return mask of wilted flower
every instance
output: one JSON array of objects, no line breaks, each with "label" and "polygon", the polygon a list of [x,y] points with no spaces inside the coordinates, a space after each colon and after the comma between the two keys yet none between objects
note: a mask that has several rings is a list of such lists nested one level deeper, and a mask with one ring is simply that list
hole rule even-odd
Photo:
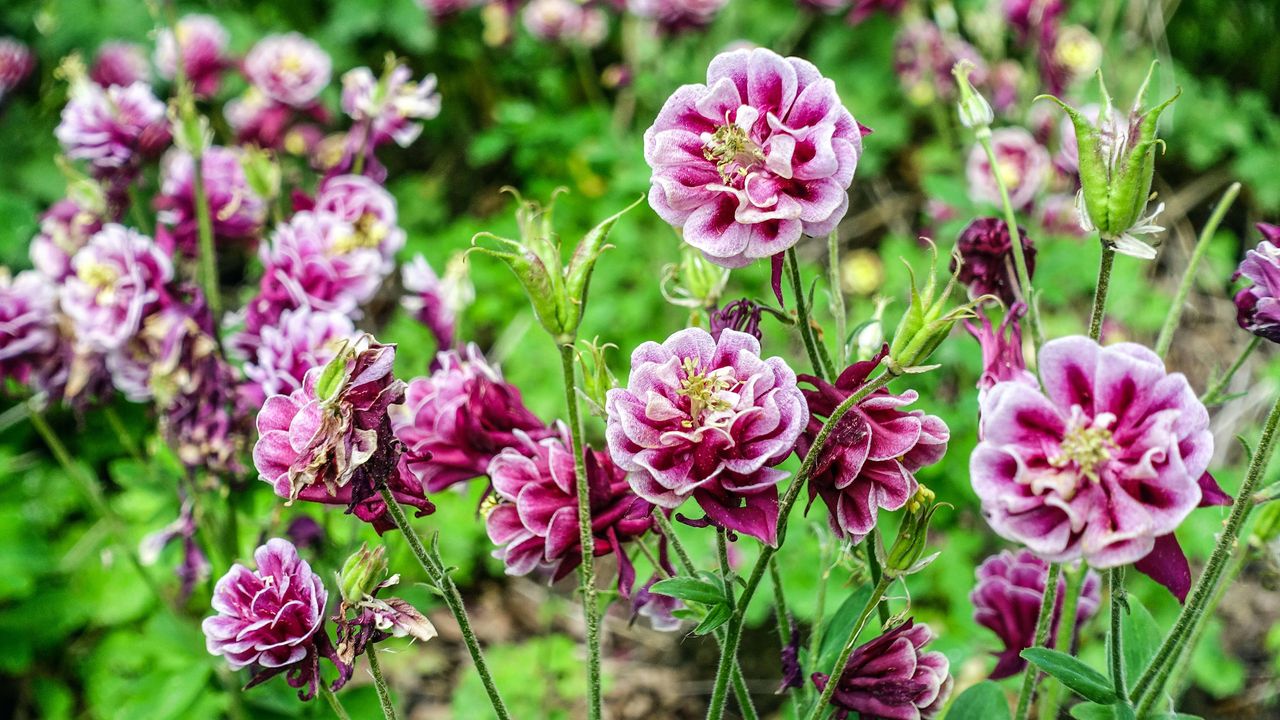
[{"label": "wilted flower", "polygon": [[35,271],[23,271],[12,277],[7,268],[0,266],[0,389],[10,377],[23,385],[28,383],[52,357],[59,345],[59,333],[57,325],[58,295],[57,286],[47,277]]},{"label": "wilted flower", "polygon": [[774,468],[791,454],[810,415],[794,373],[780,357],[761,359],[759,341],[744,333],[725,329],[716,341],[703,329],[691,328],[675,333],[663,343],[646,342],[634,350],[628,387],[611,389],[607,395],[607,440],[614,462],[629,472],[635,493],[662,508],[676,508],[692,496],[715,525],[750,535],[770,545],[777,541],[778,499],[776,486],[787,473]]},{"label": "wilted flower", "polygon": [[773,256],[793,246],[802,235],[825,236],[835,228],[849,207],[847,194],[861,150],[863,130],[841,103],[833,83],[804,59],[782,57],[764,48],[723,53],[710,62],[706,84],[686,85],[674,91],[645,135],[645,158],[653,169],[649,203],[664,220],[683,229],[684,240],[704,253],[710,260],[726,267],[742,267],[756,259]]},{"label": "wilted flower", "polygon": [[983,360],[983,371],[977,384],[981,397],[999,382],[1017,381],[1036,386],[1036,376],[1027,370],[1023,354],[1021,329],[1019,321],[1027,309],[1025,304],[1017,303],[1008,308],[998,328],[994,326],[986,314],[980,316],[981,326],[976,326],[968,321],[964,323],[966,330],[979,341]]},{"label": "wilted flower", "polygon": [[[997,164],[996,170],[1005,186],[1014,209],[1024,209],[1030,206],[1047,181],[1051,167],[1048,151],[1026,130],[1018,127],[994,129],[990,140]],[[988,157],[981,145],[975,145],[969,155],[966,167],[966,175],[969,186],[969,195],[975,201],[997,206],[1003,203]]]},{"label": "wilted flower", "polygon": [[[201,161],[201,172],[215,241],[252,240],[260,234],[267,215],[267,203],[250,188],[243,165],[244,157],[240,149],[212,146],[205,149]],[[158,221],[164,225],[161,242],[168,242],[170,248],[194,257],[198,247],[198,219],[195,200],[193,160],[188,152],[175,149],[166,154],[161,167],[160,194],[156,200]]]},{"label": "wilted flower", "polygon": [[[1008,228],[1004,220],[992,217],[982,217],[972,221],[963,229],[957,242],[959,263],[953,257],[952,268],[958,281],[968,287],[970,298],[976,298],[987,295],[996,296],[1006,307],[1022,300]],[[1018,232],[1029,278],[1034,275],[1036,249],[1024,228],[1019,227]]]},{"label": "wilted flower", "polygon": [[[917,410],[907,411],[900,409],[918,400],[918,395],[913,389],[896,396],[884,387],[875,391],[844,414],[832,430],[821,450],[809,481],[810,502],[820,496],[828,508],[830,525],[839,536],[858,542],[876,526],[879,510],[899,510],[915,494],[918,486],[914,473],[921,468],[938,462],[946,452],[950,431],[941,418]],[[873,359],[856,363],[842,372],[834,385],[814,376],[801,375],[799,379],[815,388],[803,391],[809,410],[808,424],[798,443],[797,450],[802,456],[809,453],[825,420],[846,399],[863,386],[884,356],[883,352]]]},{"label": "wilted flower", "polygon": [[[854,650],[831,698],[831,703],[836,709],[834,717],[843,720],[851,713],[858,713],[861,718],[882,718],[898,720],[930,719],[936,717],[945,704],[953,685],[946,656],[939,652],[925,652],[924,647],[936,637],[928,626],[909,619]],[[826,674],[815,673],[810,677],[819,691],[824,690],[830,679]]]},{"label": "wilted flower", "polygon": [[978,52],[958,36],[943,31],[935,24],[926,20],[916,20],[904,24],[899,31],[894,46],[894,69],[909,100],[916,105],[925,106],[938,101],[950,102],[957,98],[958,92],[952,70],[959,61],[968,60],[973,66],[969,80],[975,85],[982,85],[986,80],[987,66]]},{"label": "wilted flower", "polygon": [[105,89],[82,79],[72,81],[69,101],[61,112],[61,121],[55,130],[55,135],[69,158],[88,161],[96,175],[119,174],[132,169],[140,159],[157,155],[169,144],[171,138],[164,103],[156,98],[147,84],[139,81],[127,86],[114,85]]},{"label": "wilted flower", "polygon": [[363,140],[373,148],[392,141],[404,148],[417,139],[422,129],[422,123],[413,121],[432,119],[440,113],[441,97],[436,91],[436,77],[430,73],[417,82],[412,81],[412,71],[408,66],[389,60],[384,76],[380,81],[368,67],[355,68],[342,76],[342,110],[360,126]]},{"label": "wilted flower", "polygon": [[[997,654],[998,661],[990,676],[995,681],[1022,672],[1028,662],[1019,655],[1022,651],[1034,645],[1036,628],[1046,584],[1048,563],[1030,551],[1023,549],[1015,552],[1003,551],[986,559],[976,570],[977,584],[969,595],[975,609],[974,621],[993,631],[1005,645]],[[1080,627],[1098,612],[1100,604],[1100,575],[1088,568],[1078,600],[1074,626],[1078,634]],[[1065,598],[1066,577],[1059,576],[1056,597],[1050,625],[1050,644],[1054,645]],[[1069,647],[1061,647],[1061,651],[1068,652]]]},{"label": "wilted flower", "polygon": [[469,345],[464,351],[445,351],[437,355],[435,372],[431,376],[415,378],[408,383],[404,405],[391,409],[396,438],[405,445],[406,465],[422,482],[428,492],[437,492],[450,486],[485,474],[493,458],[503,449],[517,444],[517,430],[537,440],[553,433],[523,403],[518,389],[504,381],[498,369],[489,364],[476,345]]},{"label": "wilted flower", "polygon": [[289,685],[299,690],[299,697],[307,701],[315,696],[321,680],[319,662],[321,657],[328,658],[340,671],[332,689],[340,688],[351,675],[351,667],[340,662],[324,627],[327,593],[321,579],[288,541],[275,537],[255,551],[256,571],[236,563],[217,583],[212,600],[215,615],[205,618],[202,624],[209,653],[226,657],[233,670],[251,666],[255,673],[249,686],[255,686],[285,671]]},{"label": "wilted flower", "polygon": [[1097,569],[1133,564],[1183,597],[1191,578],[1173,532],[1199,504],[1229,501],[1206,471],[1214,447],[1207,412],[1182,373],[1168,373],[1155,353],[1137,344],[1123,343],[1103,347],[1089,338],[1077,336],[1051,340],[1039,350],[1038,365],[1043,389],[1019,380],[996,383],[981,400],[980,441],[970,459],[971,480],[989,524],[1000,536],[1022,543],[1045,559],[1059,563],[1081,559]]},{"label": "wilted flower", "polygon": [[398,598],[378,598],[380,592],[399,584],[399,575],[388,575],[384,544],[371,551],[363,545],[358,551],[347,559],[339,575],[342,602],[338,612],[333,618],[337,626],[338,645],[337,652],[343,662],[350,663],[358,656],[370,650],[369,646],[389,638],[410,636],[425,642],[437,636],[436,628],[425,616],[405,600]]},{"label": "wilted flower", "polygon": [[351,232],[338,240],[331,252],[352,255],[374,251],[381,257],[380,273],[384,276],[394,270],[394,255],[403,247],[406,237],[405,231],[398,226],[396,201],[394,197],[380,185],[367,177],[359,175],[340,175],[327,178],[321,185],[315,199],[314,212],[330,213],[350,224]]},{"label": "wilted flower", "polygon": [[266,36],[257,42],[244,58],[244,71],[251,83],[269,98],[295,108],[304,108],[311,104],[330,81],[331,69],[331,58],[314,42],[299,33]]},{"label": "wilted flower", "polygon": [[743,298],[729,303],[723,307],[709,312],[709,331],[714,340],[718,340],[721,333],[725,330],[729,329],[749,334],[758,340],[762,340],[762,333],[759,326],[763,310],[762,306],[749,299]]},{"label": "wilted flower", "polygon": [[247,381],[240,388],[244,399],[253,406],[260,406],[266,398],[275,395],[288,395],[301,388],[305,374],[313,368],[325,366],[348,343],[355,340],[356,332],[350,318],[339,312],[314,310],[304,307],[284,310],[276,323],[263,326],[259,332],[254,352],[246,358],[243,371]]},{"label": "wilted flower", "polygon": [[473,300],[475,291],[468,278],[465,257],[460,255],[450,260],[444,278],[439,277],[422,255],[418,254],[402,266],[402,283],[406,292],[401,299],[401,305],[416,319],[427,327],[435,338],[440,351],[454,346],[457,317]]},{"label": "wilted flower", "polygon": [[150,238],[118,224],[107,224],[72,258],[73,275],[67,278],[61,289],[61,307],[71,320],[79,341],[99,351],[111,351],[121,347],[138,332],[144,317],[161,305],[167,295],[165,287],[174,276],[171,261]]},{"label": "wilted flower", "polygon": [[147,83],[150,78],[150,67],[143,48],[137,44],[125,42],[107,42],[99,48],[89,72],[89,78],[95,83],[104,88],[114,85],[129,86],[137,82]]},{"label": "wilted flower", "polygon": [[216,94],[220,86],[223,72],[234,64],[226,54],[230,39],[227,31],[215,17],[202,14],[190,14],[179,19],[175,26],[177,41],[175,43],[175,32],[164,27],[157,37],[154,58],[159,75],[165,79],[172,80],[176,78],[179,52],[186,81],[191,82],[195,95],[205,97]]},{"label": "wilted flower", "polygon": [[636,16],[654,20],[663,32],[670,33],[703,28],[710,24],[718,13],[728,4],[729,0],[627,0],[627,9]]},{"label": "wilted flower", "polygon": [[1260,222],[1256,227],[1265,239],[1255,248],[1249,250],[1232,277],[1233,281],[1243,277],[1251,281],[1250,285],[1240,290],[1235,296],[1238,325],[1261,338],[1280,343],[1280,266],[1280,227]]},{"label": "wilted flower", "polygon": [[11,37],[0,37],[0,100],[3,100],[8,93],[19,85],[31,74],[35,66],[35,57],[28,46],[15,38]]},{"label": "wilted flower", "polygon": [[[525,575],[538,569],[547,573],[553,582],[564,578],[580,564],[582,557],[579,531],[575,463],[567,428],[560,424],[557,434],[536,441],[521,431],[516,431],[516,444],[495,456],[488,469],[497,502],[487,508],[486,526],[490,539],[498,546],[493,555],[504,562],[509,575]],[[623,543],[640,537],[651,527],[653,506],[630,491],[625,472],[616,466],[606,454],[586,448],[585,457],[595,551],[595,556],[616,555],[619,566],[618,587],[624,598],[629,596],[636,577]]]}]

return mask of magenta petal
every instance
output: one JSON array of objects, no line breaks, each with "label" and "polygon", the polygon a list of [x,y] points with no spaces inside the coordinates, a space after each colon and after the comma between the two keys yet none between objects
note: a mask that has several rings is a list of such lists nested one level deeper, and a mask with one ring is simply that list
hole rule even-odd
[{"label": "magenta petal", "polygon": [[1207,471],[1200,476],[1198,481],[1202,494],[1199,507],[1213,506],[1225,506],[1233,504],[1233,498],[1222,490],[1216,479]]},{"label": "magenta petal", "polygon": [[1191,585],[1191,575],[1188,561],[1175,536],[1171,533],[1155,539],[1155,545],[1150,553],[1134,563],[1134,567],[1168,589],[1181,603],[1185,601]]}]

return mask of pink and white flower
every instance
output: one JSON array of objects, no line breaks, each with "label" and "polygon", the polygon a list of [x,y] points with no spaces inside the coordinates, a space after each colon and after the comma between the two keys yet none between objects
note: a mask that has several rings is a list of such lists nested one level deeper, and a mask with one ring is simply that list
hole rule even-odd
[{"label": "pink and white flower", "polygon": [[256,350],[245,362],[243,371],[247,381],[241,388],[243,395],[250,404],[260,406],[265,399],[273,395],[289,395],[301,387],[307,372],[316,367],[322,367],[335,357],[342,347],[356,339],[356,331],[350,318],[345,314],[329,311],[318,311],[305,306],[283,311],[277,322],[261,328]]},{"label": "pink and white flower", "polygon": [[155,97],[150,86],[140,81],[127,86],[114,85],[106,89],[81,79],[72,83],[70,98],[61,115],[61,121],[55,130],[55,135],[69,158],[88,162],[97,174],[112,174],[131,167],[140,159],[157,155],[168,145],[171,139],[164,103]]},{"label": "pink and white flower", "polygon": [[329,84],[331,76],[331,58],[315,42],[296,32],[272,35],[263,38],[251,48],[244,61],[244,71],[251,83],[268,97],[276,101],[295,108],[304,108],[314,102],[321,91]]},{"label": "pink and white flower", "polygon": [[95,83],[104,88],[114,85],[128,86],[138,82],[147,83],[150,79],[150,67],[144,50],[137,44],[125,42],[109,42],[102,45],[97,52],[94,62],[89,71],[89,77]]},{"label": "pink and white flower", "polygon": [[[267,216],[267,203],[250,188],[243,164],[243,153],[237,148],[212,146],[203,151],[201,173],[209,210],[214,238],[217,242],[255,240],[261,232]],[[179,250],[190,256],[196,255],[198,243],[198,215],[196,211],[193,162],[190,153],[175,149],[166,154],[161,166],[160,195],[156,198],[157,220],[164,226],[162,238],[171,251]]]},{"label": "pink and white flower", "polygon": [[185,77],[192,85],[196,95],[206,97],[216,94],[220,86],[223,72],[234,64],[227,54],[230,37],[228,32],[215,17],[203,14],[189,14],[178,20],[174,32],[164,27],[157,37],[154,59],[159,75],[169,81],[176,77],[180,54]]},{"label": "pink and white flower", "polygon": [[374,148],[391,140],[401,147],[406,147],[415,141],[422,131],[422,124],[414,120],[429,120],[438,116],[441,106],[441,96],[436,92],[437,82],[434,74],[428,74],[415,83],[412,79],[412,70],[406,65],[396,64],[381,82],[368,67],[355,68],[342,75],[342,93],[341,102],[343,111],[358,124],[364,123],[365,138]]},{"label": "pink and white flower", "polygon": [[140,330],[143,319],[164,303],[167,296],[166,285],[173,279],[173,268],[170,260],[150,238],[119,224],[107,224],[72,258],[73,275],[67,278],[61,289],[61,307],[72,323],[78,341],[92,349],[105,352],[119,349]]},{"label": "pink and white flower", "polygon": [[28,270],[11,277],[7,268],[0,267],[0,385],[10,378],[22,384],[28,383],[52,358],[59,346],[57,286],[47,277],[36,271]]},{"label": "pink and white flower", "polygon": [[[1017,209],[1024,209],[1030,206],[1049,178],[1051,167],[1048,151],[1025,129],[1016,126],[994,130],[990,139],[996,160],[996,169],[1008,192],[1011,204]],[[998,207],[1002,205],[1002,199],[988,158],[981,145],[975,145],[969,155],[966,168],[970,199]]]}]

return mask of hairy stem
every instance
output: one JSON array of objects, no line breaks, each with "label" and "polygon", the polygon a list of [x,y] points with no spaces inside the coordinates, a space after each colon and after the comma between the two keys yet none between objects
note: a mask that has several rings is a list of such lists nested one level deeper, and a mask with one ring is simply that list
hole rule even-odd
[{"label": "hairy stem", "polygon": [[989,132],[978,133],[978,139],[988,159],[990,169],[1000,194],[1005,221],[1009,234],[1019,288],[1019,295],[1025,300],[1027,307],[1027,316],[1034,345],[1038,348],[1044,341],[1044,337],[1039,315],[1038,304],[1032,285],[1014,209],[1012,205],[1006,185],[998,169],[998,162],[991,141]]},{"label": "hairy stem", "polygon": [[828,681],[809,715],[809,720],[817,720],[824,716],[851,656],[857,645],[857,639],[865,627],[875,607],[879,605],[890,583],[887,578],[882,578],[876,585],[846,640],[838,657],[828,676]]},{"label": "hairy stem", "polygon": [[1255,335],[1237,357],[1225,373],[1210,386],[1200,398],[1203,403],[1210,405],[1221,402],[1221,395],[1226,390],[1234,376],[1248,358],[1260,345],[1262,338]]},{"label": "hairy stem", "polygon": [[373,678],[376,690],[385,720],[398,720],[398,715],[391,697],[389,689],[380,667],[375,647],[371,644],[366,653],[370,673]]},{"label": "hairy stem", "polygon": [[828,252],[830,296],[830,309],[835,321],[835,333],[837,342],[836,357],[836,368],[843,368],[847,363],[847,315],[842,290],[838,232],[834,230],[828,235]]},{"label": "hairy stem", "polygon": [[1155,352],[1162,358],[1166,356],[1170,347],[1190,291],[1194,283],[1198,268],[1224,216],[1235,200],[1242,186],[1237,182],[1228,187],[1202,229],[1190,259],[1182,277],[1178,290],[1167,313],[1156,343]]},{"label": "hairy stem", "polygon": [[1100,340],[1101,332],[1107,297],[1109,293],[1109,284],[1115,257],[1115,249],[1107,242],[1103,240],[1103,245],[1095,293],[1090,316],[1089,337],[1096,341]]},{"label": "hairy stem", "polygon": [[812,322],[807,297],[803,288],[794,247],[786,251],[785,260],[791,285],[796,296],[797,324],[814,372],[820,377],[826,380],[834,379],[835,373],[831,361],[817,337]]},{"label": "hairy stem", "polygon": [[[1055,606],[1061,566],[1057,563],[1050,563],[1047,569],[1044,593],[1038,616],[1034,641],[1032,647],[1048,647],[1053,610]],[[1017,707],[1013,719],[1017,720],[1030,719],[1031,702],[1039,675],[1039,671],[1034,664],[1028,663],[1023,675]]]},{"label": "hairy stem", "polygon": [[1123,613],[1125,609],[1124,568],[1118,567],[1109,569],[1106,575],[1110,601],[1110,622],[1108,639],[1109,669],[1115,692],[1120,701],[1127,703],[1128,697],[1123,664],[1123,636],[1122,631]]},{"label": "hairy stem", "polygon": [[326,701],[332,710],[335,716],[340,720],[351,720],[350,716],[345,709],[340,701],[329,687],[323,682],[319,682],[319,693]]},{"label": "hairy stem", "polygon": [[[1075,636],[1078,604],[1088,567],[1082,563],[1075,570],[1064,569],[1066,580],[1062,609],[1054,636],[1065,652],[1073,652],[1072,643]],[[1057,679],[1050,679],[1046,685],[1039,713],[1041,720],[1057,720],[1063,686]]]}]

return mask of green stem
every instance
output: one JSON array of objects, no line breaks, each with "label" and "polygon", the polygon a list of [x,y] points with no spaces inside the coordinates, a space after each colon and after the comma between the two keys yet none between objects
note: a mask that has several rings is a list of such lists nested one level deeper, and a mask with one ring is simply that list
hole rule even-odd
[{"label": "green stem", "polygon": [[[1185,688],[1186,676],[1194,654],[1194,649],[1198,647],[1208,623],[1200,622],[1195,625],[1185,645],[1187,651],[1181,652],[1170,676],[1171,683],[1170,687],[1173,697],[1179,697]],[[1234,584],[1248,557],[1247,551],[1233,555],[1223,574],[1224,581],[1219,582],[1217,588],[1205,609],[1205,616],[1211,616],[1230,586]]]},{"label": "green stem", "polygon": [[600,625],[594,562],[594,534],[592,524],[589,487],[585,462],[585,447],[576,388],[576,369],[573,343],[560,343],[560,352],[576,479],[578,525],[582,560],[579,570],[580,585],[585,621],[588,658],[588,717],[592,720],[599,720],[602,716],[600,638]]},{"label": "green stem", "polygon": [[817,720],[824,715],[850,659],[853,652],[857,645],[857,640],[867,623],[874,608],[879,605],[890,583],[887,578],[882,578],[875,586],[870,597],[860,614],[828,676],[827,683],[808,717],[811,720]]},{"label": "green stem", "polygon": [[1116,252],[1110,243],[1104,240],[1100,261],[1097,283],[1090,318],[1089,337],[1097,342],[1100,338],[1107,297],[1109,293],[1109,284]]},{"label": "green stem", "polygon": [[1006,226],[1009,233],[1020,295],[1027,305],[1027,316],[1034,345],[1037,348],[1045,341],[1038,310],[1038,302],[1033,288],[1014,209],[1012,205],[1006,185],[999,171],[999,165],[990,138],[990,131],[977,133],[977,138],[987,156],[990,169],[1000,194]]},{"label": "green stem", "polygon": [[1221,401],[1221,395],[1229,385],[1232,379],[1248,358],[1260,345],[1262,338],[1255,335],[1238,356],[1222,377],[1215,381],[1211,387],[1200,397],[1201,401],[1207,405],[1215,404]]},{"label": "green stem", "polygon": [[1235,548],[1239,533],[1254,506],[1253,496],[1270,460],[1277,425],[1280,421],[1280,395],[1274,402],[1240,488],[1233,503],[1231,511],[1205,568],[1192,589],[1171,631],[1164,639],[1151,662],[1135,684],[1133,694],[1138,700],[1138,717],[1144,717],[1164,691],[1164,687],[1189,638],[1197,634],[1199,626],[1208,620],[1208,605],[1226,565]]},{"label": "green stem", "polygon": [[[1078,603],[1088,569],[1082,562],[1075,570],[1065,570],[1066,580],[1063,603],[1055,635],[1056,642],[1065,652],[1072,653],[1072,641],[1075,636]],[[1046,685],[1039,713],[1041,720],[1057,720],[1063,685],[1055,679],[1049,679]]]},{"label": "green stem", "polygon": [[840,275],[841,271],[839,257],[839,240],[837,231],[833,230],[828,236],[828,252],[830,296],[830,309],[835,321],[835,332],[837,341],[836,358],[836,364],[838,368],[843,368],[847,363],[847,313],[844,300]]},{"label": "green stem", "polygon": [[786,250],[785,260],[791,284],[795,293],[799,328],[806,350],[815,373],[822,378],[828,380],[835,377],[835,370],[815,334],[808,305],[808,300],[803,287],[794,248]]},{"label": "green stem", "polygon": [[510,715],[492,677],[477,638],[471,626],[461,594],[440,560],[427,551],[418,535],[411,526],[404,512],[388,488],[384,484],[380,489],[380,493],[396,526],[400,529],[415,556],[431,581],[439,590],[446,604],[458,624],[466,646],[488,696],[496,717],[500,720],[510,720]]},{"label": "green stem", "polygon": [[820,556],[819,560],[820,574],[817,590],[816,605],[810,633],[808,658],[817,658],[821,645],[822,628],[825,612],[825,604],[827,587],[831,571],[831,561],[829,547],[829,543],[820,541]]},{"label": "green stem", "polygon": [[398,715],[391,697],[388,685],[382,673],[377,656],[376,648],[371,644],[366,654],[369,665],[370,674],[372,675],[379,700],[385,720],[398,720]]},{"label": "green stem", "polygon": [[221,299],[210,207],[203,179],[203,158],[193,150],[193,189],[196,208],[199,245],[199,266],[201,283],[211,312],[215,320],[215,328],[221,315]]},{"label": "green stem", "polygon": [[319,684],[319,691],[331,708],[335,716],[341,720],[351,720],[350,716],[345,709],[340,701],[332,691],[322,680]]},{"label": "green stem", "polygon": [[1190,291],[1195,281],[1197,270],[1224,216],[1235,200],[1242,186],[1238,182],[1232,184],[1224,193],[1202,230],[1182,278],[1177,292],[1169,309],[1157,340],[1154,352],[1162,358],[1166,356],[1170,347]]},{"label": "green stem", "polygon": [[[1056,600],[1061,566],[1057,563],[1050,563],[1047,569],[1044,594],[1038,616],[1033,647],[1048,647],[1053,610]],[[1031,703],[1039,673],[1035,665],[1029,662],[1024,673],[1014,720],[1022,720],[1030,717]]]},{"label": "green stem", "polygon": [[[865,538],[865,544],[866,560],[870,579],[873,584],[878,584],[883,576],[877,553],[880,541],[878,527],[873,527],[871,531]],[[889,608],[887,603],[881,603],[877,608],[880,621],[882,626],[887,624],[889,619]]]},{"label": "green stem", "polygon": [[125,450],[134,460],[140,463],[145,463],[145,460],[137,445],[113,407],[105,404],[102,409],[105,418]]},{"label": "green stem", "polygon": [[1125,605],[1124,567],[1116,567],[1109,570],[1106,576],[1109,590],[1110,606],[1110,622],[1108,639],[1109,669],[1116,695],[1124,703],[1128,703],[1128,692],[1124,675],[1122,622]]},{"label": "green stem", "polygon": [[785,647],[790,641],[791,623],[784,592],[781,573],[777,566],[776,557],[771,559],[769,566],[770,578],[774,595],[775,619],[780,640],[780,646]]},{"label": "green stem", "polygon": [[[780,502],[778,526],[779,544],[784,536],[790,511],[811,474],[831,432],[845,414],[872,393],[888,384],[895,375],[889,371],[885,371],[865,384],[842,402],[831,414],[818,433],[813,444],[803,459],[800,469]],[[777,551],[777,547],[764,545],[745,584],[737,609],[729,621],[722,653],[736,658],[745,620],[745,612],[764,574],[770,560]],[[707,715],[708,720],[721,720],[724,712],[724,696],[729,674],[722,663],[718,669]]]}]

